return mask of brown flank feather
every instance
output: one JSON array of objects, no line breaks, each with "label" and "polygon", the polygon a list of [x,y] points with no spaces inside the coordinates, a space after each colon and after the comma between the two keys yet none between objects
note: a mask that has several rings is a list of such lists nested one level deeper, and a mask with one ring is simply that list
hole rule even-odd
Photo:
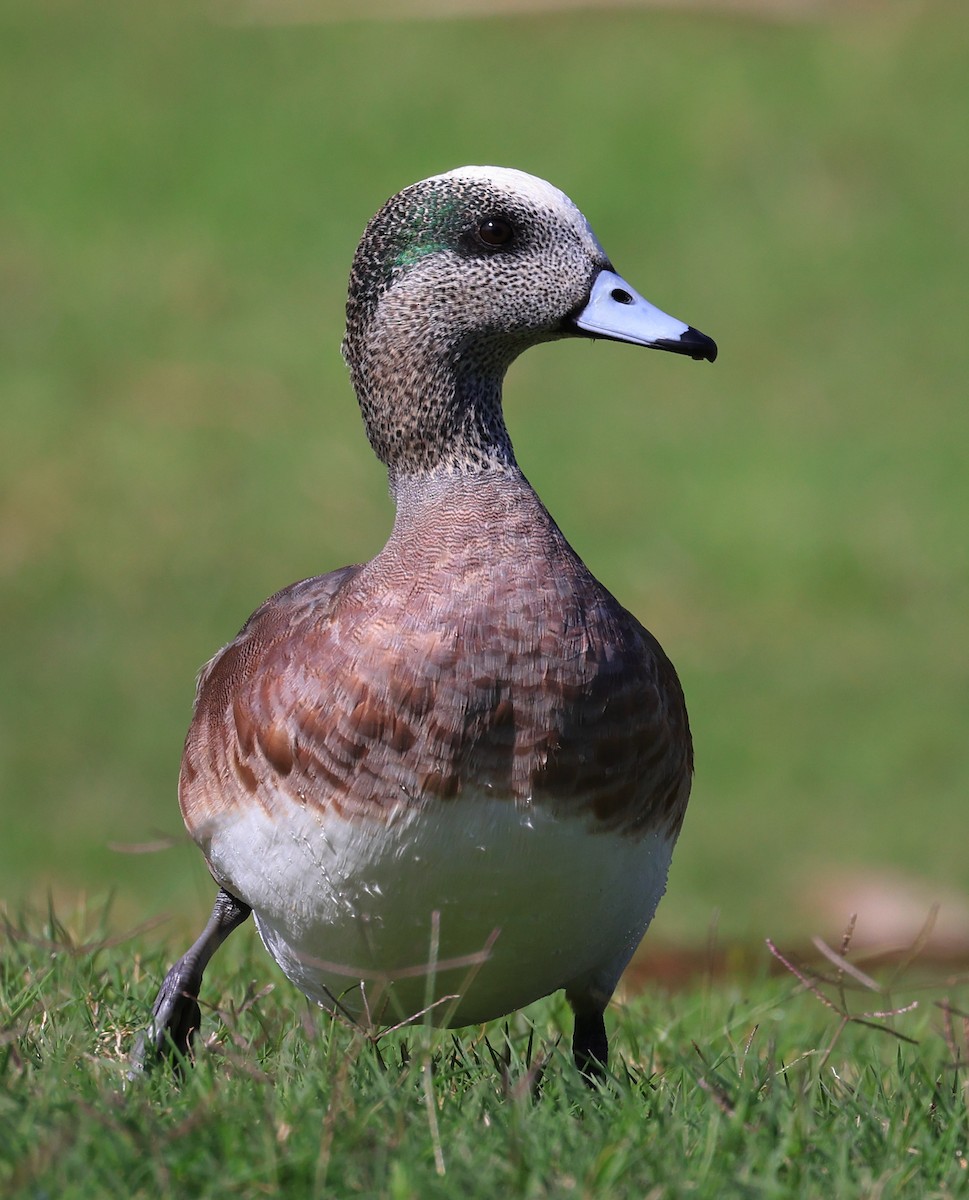
[{"label": "brown flank feather", "polygon": [[473,482],[475,520],[460,520],[462,480],[448,481],[446,522],[438,504],[423,504],[417,521],[400,520],[385,550],[370,563],[295,584],[268,600],[200,675],[195,715],[187,738],[179,790],[187,828],[204,844],[204,831],[235,806],[259,803],[271,812],[283,797],[347,817],[389,821],[403,808],[460,801],[469,786],[524,805],[531,802],[587,818],[591,830],[617,830],[632,836],[658,826],[674,837],[684,817],[693,757],[682,693],[673,668],[654,638],[589,574],[533,492],[496,471]]}]

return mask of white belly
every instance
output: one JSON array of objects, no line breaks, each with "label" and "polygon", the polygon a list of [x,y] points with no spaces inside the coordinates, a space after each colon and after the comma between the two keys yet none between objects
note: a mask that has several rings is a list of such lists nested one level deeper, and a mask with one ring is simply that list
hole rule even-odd
[{"label": "white belly", "polygon": [[591,830],[588,818],[563,818],[486,794],[441,803],[385,824],[322,815],[280,796],[273,817],[256,805],[223,824],[212,836],[209,858],[218,880],[252,907],[263,941],[286,975],[311,999],[359,1018],[390,1024],[411,1017],[437,1001],[431,1017],[436,1023],[455,1026],[494,1019],[560,988],[609,995],[645,932],[665,887],[673,842],[653,832],[638,838]]}]

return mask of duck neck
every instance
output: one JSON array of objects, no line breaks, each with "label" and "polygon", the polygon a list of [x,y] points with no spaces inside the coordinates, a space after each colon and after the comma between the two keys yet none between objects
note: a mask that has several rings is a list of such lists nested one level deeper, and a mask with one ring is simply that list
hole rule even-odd
[{"label": "duck neck", "polygon": [[[372,447],[387,467],[392,487],[403,477],[458,474],[483,470],[516,469],[514,454],[502,413],[502,383],[506,369],[518,352],[503,339],[448,337],[436,322],[405,314],[382,313],[361,336],[348,330],[343,349]],[[395,320],[391,317],[407,315],[410,320]]]},{"label": "duck neck", "polygon": [[523,474],[514,465],[482,469],[402,475],[392,485],[396,508],[394,526],[383,555],[393,556],[403,548],[410,564],[426,559],[465,564],[459,570],[464,572],[469,561],[480,559],[503,565],[509,559],[540,557],[546,553],[558,555],[561,560],[574,553]]}]

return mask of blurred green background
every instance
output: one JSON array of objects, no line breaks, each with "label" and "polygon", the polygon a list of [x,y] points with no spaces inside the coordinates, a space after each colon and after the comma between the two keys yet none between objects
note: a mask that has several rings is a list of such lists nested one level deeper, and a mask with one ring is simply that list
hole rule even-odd
[{"label": "blurred green background", "polygon": [[[922,883],[927,896],[969,889],[969,637],[969,350],[969,26],[962,1],[809,6],[696,5],[432,19],[344,19],[330,6],[49,3],[7,3],[0,14],[0,421],[2,626],[0,898],[13,906],[53,893],[59,904],[117,892],[118,922],[169,913],[173,934],[198,927],[213,895],[200,855],[181,839],[175,784],[196,670],[278,586],[375,553],[393,517],[382,469],[371,455],[339,354],[347,269],[363,224],[388,195],[415,179],[468,162],[514,165],[554,181],[582,206],[620,271],[651,300],[717,338],[722,356],[713,367],[606,343],[560,343],[532,351],[511,370],[505,406],[521,464],[574,544],[600,578],[655,631],[678,666],[690,702],[698,757],[694,798],[656,929],[662,937],[702,940],[712,919],[733,936],[814,930],[825,895],[873,870]],[[134,855],[114,848],[174,837],[169,849]]]}]

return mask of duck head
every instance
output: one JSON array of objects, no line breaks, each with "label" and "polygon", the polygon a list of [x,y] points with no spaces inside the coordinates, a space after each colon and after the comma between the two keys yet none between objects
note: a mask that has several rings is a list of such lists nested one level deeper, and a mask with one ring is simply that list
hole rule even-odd
[{"label": "duck head", "polygon": [[542,179],[505,167],[463,167],[409,186],[391,198],[369,222],[355,254],[350,277],[343,349],[373,448],[394,479],[402,475],[514,466],[514,457],[501,412],[501,382],[509,364],[528,346],[568,336],[617,340],[714,361],[718,349],[712,339],[654,307],[616,273],[585,217],[566,195]]}]

